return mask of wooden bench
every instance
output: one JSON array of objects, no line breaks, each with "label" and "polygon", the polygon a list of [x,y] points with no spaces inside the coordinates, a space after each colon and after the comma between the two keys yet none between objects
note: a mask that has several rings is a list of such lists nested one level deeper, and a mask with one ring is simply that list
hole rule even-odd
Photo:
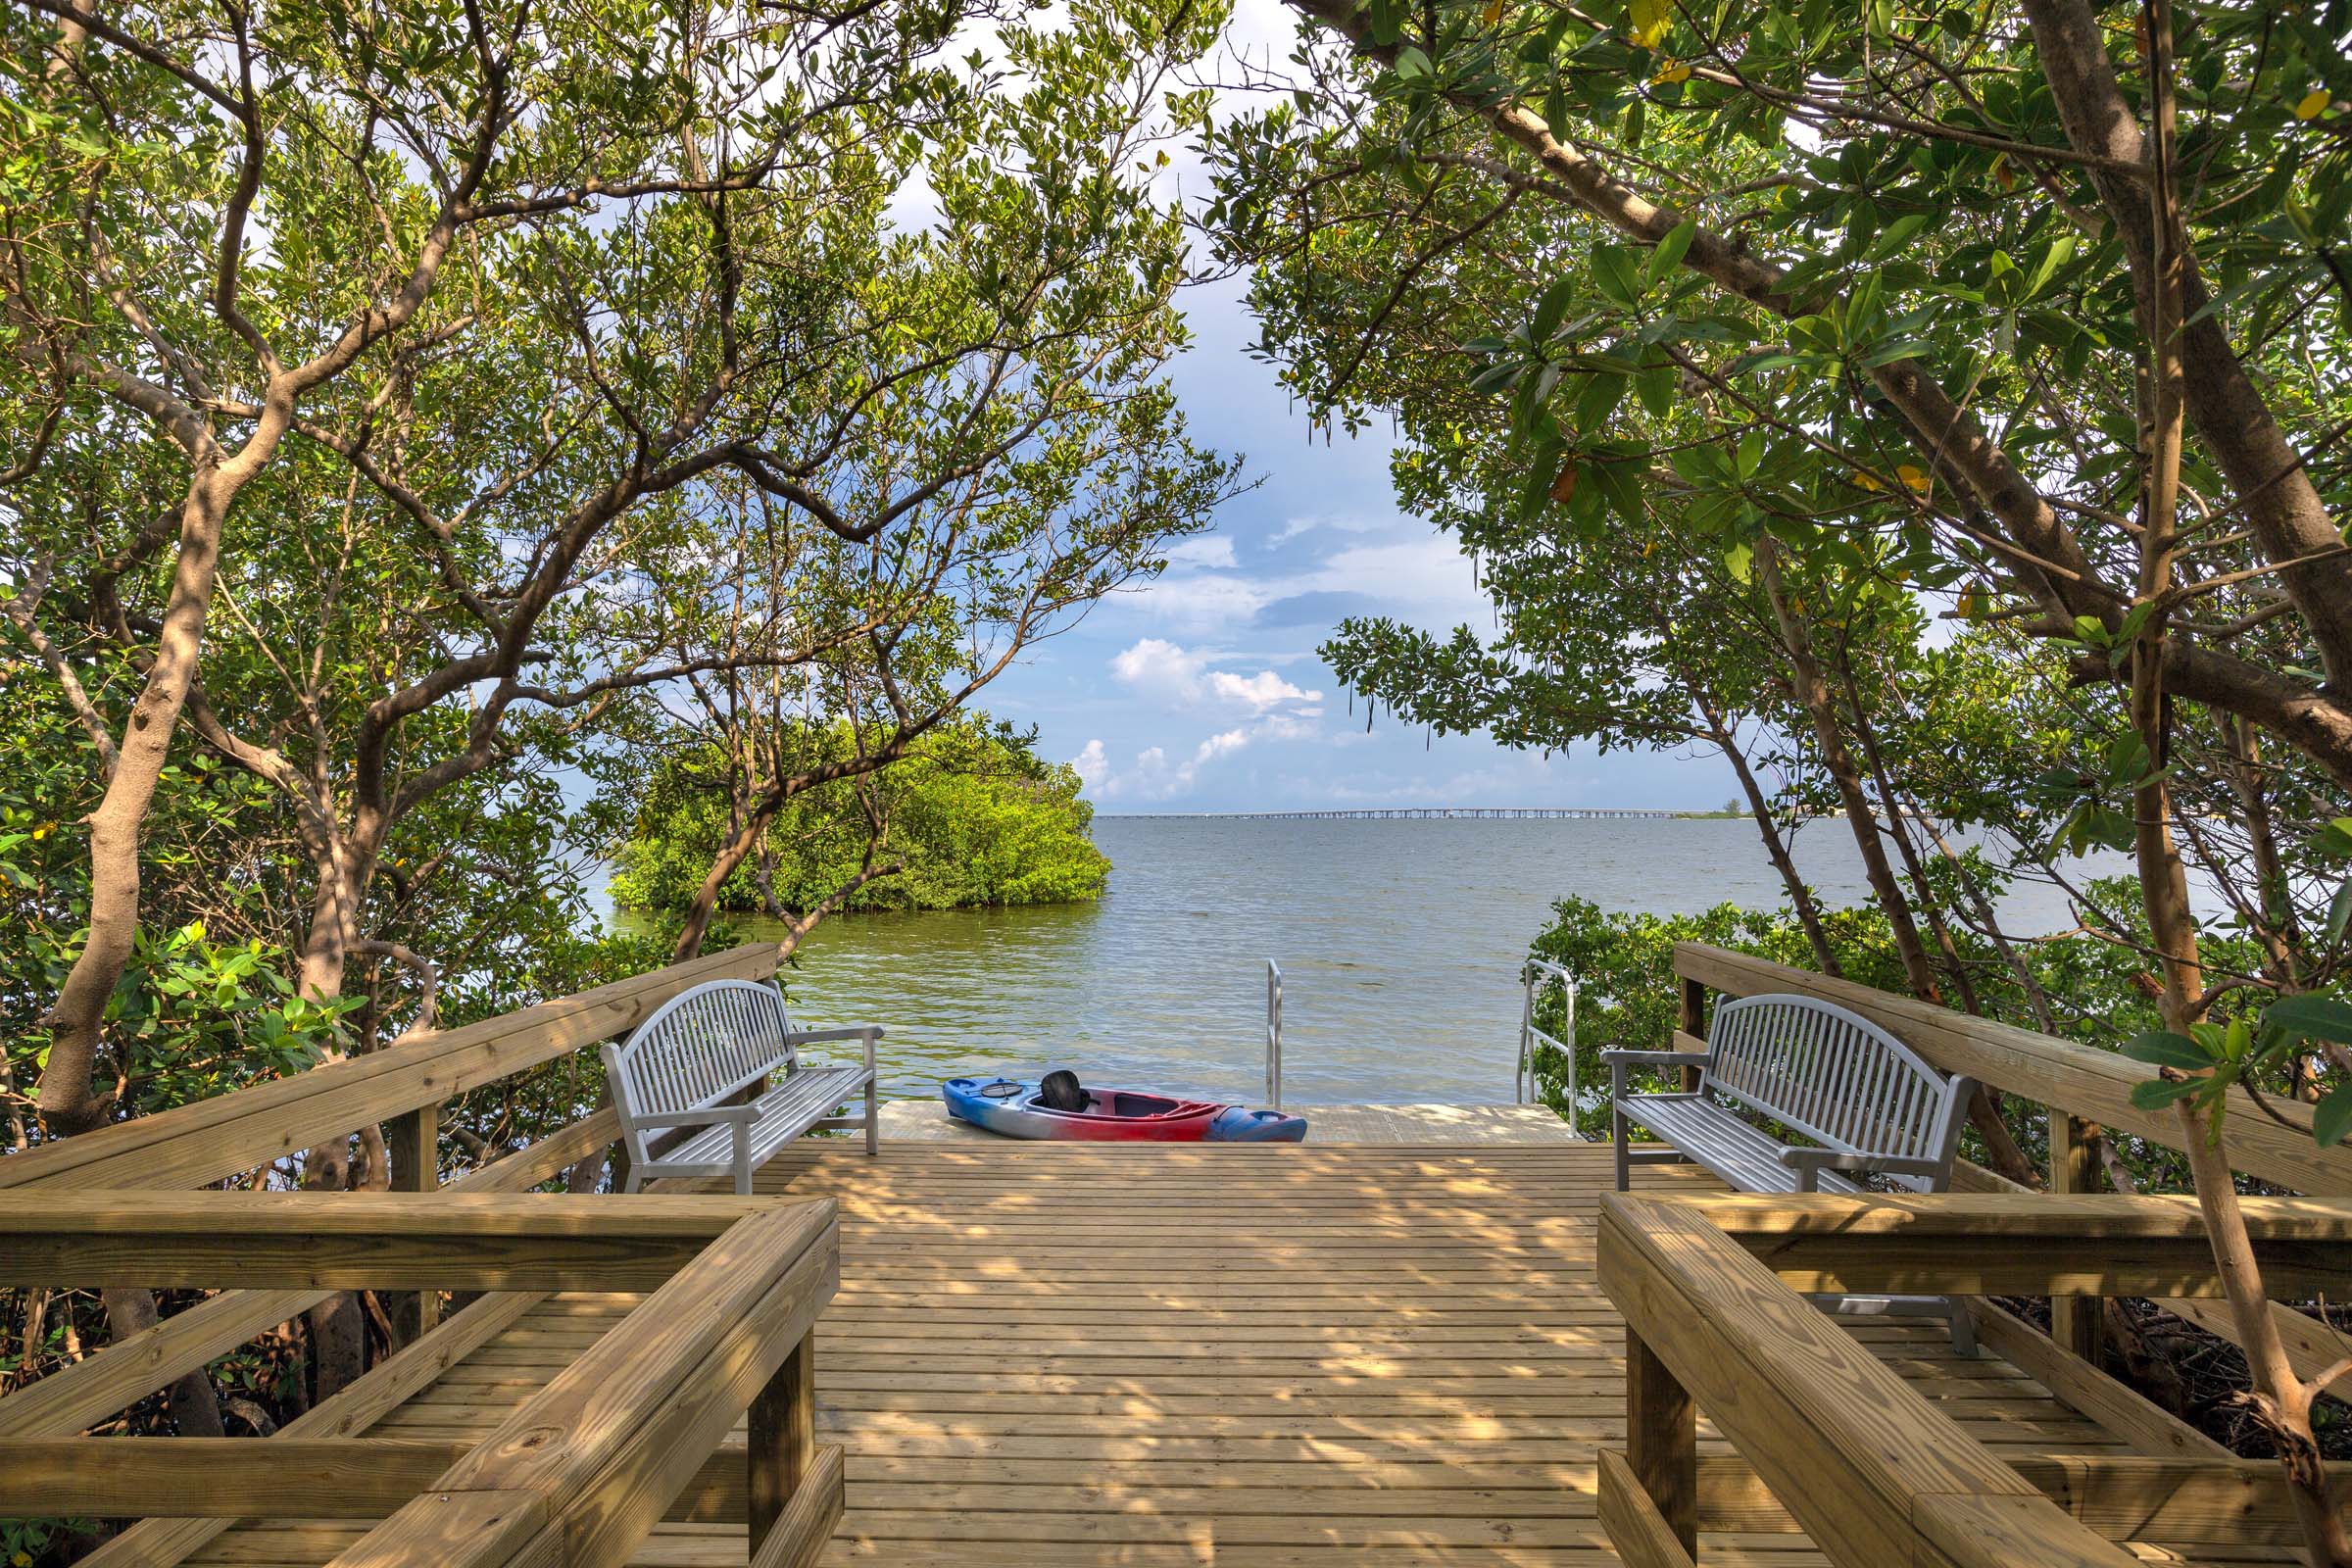
[{"label": "wooden bench", "polygon": [[[753,1172],[787,1143],[813,1129],[863,1126],[868,1154],[878,1152],[875,1049],[884,1029],[872,1024],[811,1031],[792,1031],[781,993],[767,984],[720,979],[690,989],[667,1002],[622,1043],[606,1045],[603,1055],[629,1164],[624,1190],[633,1193],[653,1177],[732,1175],[738,1195],[751,1195]],[[862,1041],[863,1065],[814,1066],[800,1062],[798,1049],[806,1044]],[[835,1114],[862,1091],[866,1110],[862,1121]],[[674,1144],[659,1145],[661,1134],[699,1128]]]},{"label": "wooden bench", "polygon": [[[1610,1070],[1617,1191],[1628,1191],[1632,1164],[1689,1161],[1700,1164],[1740,1192],[1864,1194],[1872,1177],[1920,1194],[1947,1191],[1973,1082],[1944,1075],[1876,1024],[1840,1006],[1798,995],[1763,994],[1724,1002],[1715,1008],[1705,1051],[1607,1050],[1600,1056]],[[1950,1321],[1955,1346],[1973,1353],[1973,1323],[1959,1302],[1943,1297],[1841,1296],[1814,1298],[1828,1311],[1940,1316]],[[1701,1068],[1694,1092],[1628,1093],[1627,1070],[1636,1065]],[[1735,1112],[1737,1103],[1808,1144],[1777,1136]],[[1628,1130],[1638,1125],[1672,1147],[1632,1147]]]}]

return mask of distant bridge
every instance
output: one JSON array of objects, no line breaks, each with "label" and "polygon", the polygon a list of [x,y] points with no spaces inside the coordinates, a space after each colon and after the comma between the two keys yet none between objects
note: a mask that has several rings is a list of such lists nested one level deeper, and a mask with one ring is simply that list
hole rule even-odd
[{"label": "distant bridge", "polygon": [[1581,808],[1504,808],[1404,807],[1384,808],[1233,812],[1158,813],[1116,813],[1123,816],[1152,819],[1346,820],[1620,819],[1625,818],[1673,819],[1690,813],[1659,809]]}]

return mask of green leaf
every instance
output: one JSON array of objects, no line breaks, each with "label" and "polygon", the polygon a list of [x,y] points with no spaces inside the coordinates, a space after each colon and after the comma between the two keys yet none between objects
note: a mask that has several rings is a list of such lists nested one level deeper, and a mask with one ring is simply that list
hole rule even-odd
[{"label": "green leaf", "polygon": [[2214,1054],[2192,1037],[2166,1031],[2154,1031],[2137,1036],[2123,1047],[2123,1054],[2136,1060],[2192,1071],[2210,1068],[2214,1062]]},{"label": "green leaf", "polygon": [[2152,1079],[2133,1084],[2130,1096],[2131,1102],[2139,1108],[2149,1110],[2160,1109],[2193,1094],[2203,1087],[2203,1080],[2176,1080]]},{"label": "green leaf", "polygon": [[1530,319],[1529,330],[1535,341],[1541,343],[1549,339],[1558,328],[1574,299],[1576,282],[1573,277],[1563,276],[1548,286],[1539,298]]},{"label": "green leaf", "polygon": [[1592,372],[1578,396],[1572,414],[1573,421],[1580,432],[1589,433],[1598,430],[1614,411],[1627,389],[1628,378],[1620,372],[1605,369]]},{"label": "green leaf", "polygon": [[1642,369],[1637,376],[1637,389],[1642,406],[1654,417],[1663,418],[1671,410],[1679,384],[1679,371],[1676,366],[1668,364]]},{"label": "green leaf", "polygon": [[2264,1013],[2264,1025],[2284,1030],[2298,1038],[2319,1040],[2341,1044],[2352,1044],[2352,1005],[2335,998],[2314,994],[2286,997],[2271,1004]]},{"label": "green leaf", "polygon": [[2326,919],[2326,938],[2331,946],[2342,940],[2348,923],[2352,923],[2352,878],[2347,878],[2338,888],[2330,903]]},{"label": "green leaf", "polygon": [[1653,286],[1682,263],[1696,232],[1696,219],[1687,219],[1666,235],[1652,251],[1646,270],[1647,280]]},{"label": "green leaf", "polygon": [[2331,1148],[2341,1142],[2352,1129],[2352,1083],[2337,1087],[2320,1102],[2314,1110],[2314,1136],[2321,1148]]},{"label": "green leaf", "polygon": [[1932,214],[1906,214],[1896,218],[1882,230],[1871,248],[1872,258],[1882,260],[1895,255],[1932,220]]},{"label": "green leaf", "polygon": [[1594,248],[1591,257],[1594,283],[1601,292],[1616,303],[1630,309],[1637,304],[1642,288],[1642,276],[1633,248],[1621,245],[1603,245]]},{"label": "green leaf", "polygon": [[1752,566],[1753,551],[1750,545],[1743,542],[1733,547],[1725,556],[1725,565],[1736,580],[1744,585],[1752,581]]},{"label": "green leaf", "polygon": [[1760,426],[1748,430],[1741,438],[1737,449],[1737,472],[1741,481],[1752,478],[1760,466],[1765,448],[1765,432]]}]

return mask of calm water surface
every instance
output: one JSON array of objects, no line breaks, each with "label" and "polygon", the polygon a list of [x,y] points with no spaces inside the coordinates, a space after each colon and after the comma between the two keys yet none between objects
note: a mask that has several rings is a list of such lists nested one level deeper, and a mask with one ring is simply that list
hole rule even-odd
[{"label": "calm water surface", "polygon": [[[1004,910],[837,916],[818,927],[786,979],[798,1016],[812,1024],[884,1023],[884,1090],[893,1097],[935,1098],[940,1078],[998,1070],[1028,1079],[1047,1066],[1069,1065],[1090,1083],[1156,1087],[1231,1102],[1263,1099],[1265,960],[1283,966],[1285,1096],[1287,1102],[1500,1102],[1512,1098],[1520,1001],[1517,966],[1558,898],[1574,893],[1614,911],[1690,912],[1724,901],[1777,907],[1782,890],[1745,820],[1446,821],[1290,821],[1101,817],[1094,831],[1116,867],[1100,903]],[[1797,836],[1799,866],[1832,905],[1862,902],[1867,892],[1843,822],[1819,821]],[[2043,890],[2023,890],[2003,914],[2019,930],[2047,930],[2066,920],[2062,902]]]}]

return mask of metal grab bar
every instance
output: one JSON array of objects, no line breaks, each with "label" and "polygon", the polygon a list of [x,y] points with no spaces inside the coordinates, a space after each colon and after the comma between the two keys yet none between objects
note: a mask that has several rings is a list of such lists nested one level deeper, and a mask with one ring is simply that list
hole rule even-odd
[{"label": "metal grab bar", "polygon": [[[1577,978],[1560,964],[1531,956],[1523,966],[1523,1009],[1518,1065],[1515,1088],[1518,1103],[1527,1104],[1534,1082],[1533,1051],[1538,1040],[1561,1052],[1568,1068],[1563,1098],[1573,1113],[1576,1102],[1575,1012],[1577,992]],[[1540,989],[1556,982],[1562,987],[1566,1008],[1566,1043],[1535,1026],[1535,1002]]]},{"label": "metal grab bar", "polygon": [[1266,1002],[1266,1094],[1269,1108],[1280,1109],[1282,1074],[1281,1020],[1283,975],[1278,964],[1269,957],[1267,961]]}]

